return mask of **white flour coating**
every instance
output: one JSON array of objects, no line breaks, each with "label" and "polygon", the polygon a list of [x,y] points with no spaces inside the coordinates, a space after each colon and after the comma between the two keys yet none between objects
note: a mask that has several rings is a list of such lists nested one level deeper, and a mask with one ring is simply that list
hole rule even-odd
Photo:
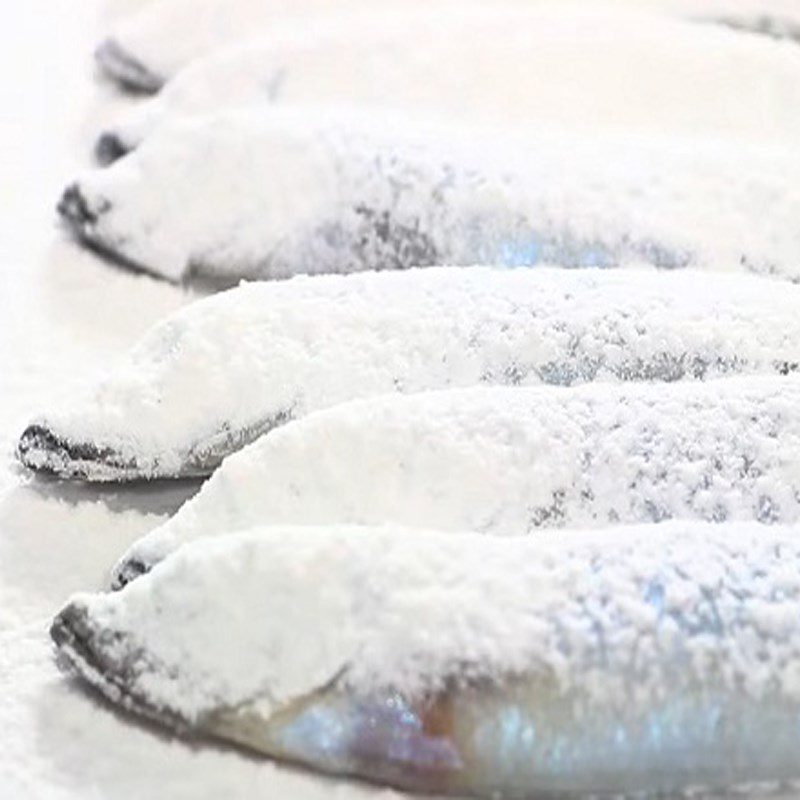
[{"label": "white flour coating", "polygon": [[[238,0],[235,4],[221,0],[161,0],[144,7],[109,26],[108,32],[96,51],[96,58],[101,69],[124,87],[138,91],[155,92],[180,68],[220,47],[279,29],[303,29],[312,37],[317,30],[338,19],[356,21],[362,12],[374,13],[398,11],[414,7],[418,3],[381,1],[378,11],[370,0],[338,0],[335,4],[327,0]],[[420,9],[435,5],[455,15],[464,5],[454,0],[435,0],[419,4]],[[470,0],[466,5],[477,5],[481,0]]]},{"label": "white flour coating", "polygon": [[140,12],[143,7],[157,2],[157,0],[105,0],[97,10],[98,19],[105,24],[118,20],[124,16]]},{"label": "white flour coating", "polygon": [[[100,64],[111,75],[135,87],[154,92],[164,81],[192,60],[227,44],[267,33],[274,27],[292,23],[313,30],[315,20],[333,13],[355,15],[365,12],[374,13],[376,9],[407,8],[414,3],[393,4],[384,0],[378,4],[369,0],[338,0],[335,4],[327,0],[238,0],[234,5],[228,0],[160,0],[125,18],[109,29],[106,41],[98,53]],[[692,18],[724,18],[749,23],[764,15],[783,20],[796,20],[800,15],[793,0],[609,0],[601,5],[631,13],[645,9],[666,12]],[[574,0],[558,6],[576,6],[585,11],[597,7],[599,3]],[[438,1],[440,5],[455,14],[463,9],[463,4]],[[522,0],[520,7],[546,5],[536,0]]]},{"label": "white flour coating", "polygon": [[349,109],[247,109],[182,120],[161,128],[133,153],[110,167],[85,173],[64,193],[61,214],[78,237],[124,261],[175,281],[197,277],[228,285],[242,277],[277,279],[300,273],[348,272],[438,264],[467,265],[482,263],[519,266],[547,262],[565,266],[626,265],[643,261],[666,267],[694,265],[706,268],[767,272],[800,279],[800,162],[794,153],[768,148],[754,149],[723,142],[646,144],[637,140],[589,140],[547,135],[508,140],[466,133],[383,114],[379,121]]},{"label": "white flour coating", "polygon": [[[60,402],[32,421],[19,448],[25,463],[64,475],[100,480],[210,473],[223,457],[275,426],[346,400],[385,393],[488,384],[527,385],[546,384],[569,385],[597,380],[670,380],[716,377],[732,373],[791,372],[800,366],[800,288],[753,277],[682,271],[515,270],[433,268],[403,272],[297,278],[287,282],[245,285],[198,302],[159,323],[104,380],[71,403]],[[48,433],[48,446],[39,445],[42,429]],[[75,452],[96,453],[80,459]]]},{"label": "white flour coating", "polygon": [[[651,135],[725,136],[785,146],[800,139],[800,46],[779,46],[764,37],[743,36],[727,28],[647,15],[611,13],[585,9],[571,13],[535,2],[502,9],[479,4],[455,15],[434,5],[425,12],[365,15],[353,20],[335,20],[312,35],[294,29],[219,51],[188,65],[157,95],[107,127],[97,151],[109,157],[136,146],[154,128],[170,118],[246,105],[339,103],[373,107],[394,107],[452,121],[498,128],[559,128],[591,137],[604,130]],[[537,77],[518,81],[519,74]]]},{"label": "white flour coating", "polygon": [[[95,587],[107,570],[115,548],[120,553],[138,525],[142,530],[152,525],[152,517],[125,517],[125,525],[115,525],[115,510],[88,512],[73,499],[72,490],[55,482],[35,482],[51,499],[38,501],[28,489],[13,490],[13,503],[4,499],[0,561],[2,619],[16,628],[0,634],[0,731],[0,793],[5,797],[50,800],[135,800],[160,797],[185,800],[269,797],[281,800],[386,799],[388,794],[356,783],[315,779],[306,772],[282,768],[265,760],[243,758],[229,748],[197,747],[157,734],[91,699],[77,684],[58,674],[46,626],[73,589]],[[5,335],[0,383],[0,432],[10,467],[11,444],[32,411],[52,402],[56,388],[64,391],[117,360],[133,339],[187,298],[167,285],[103,268],[102,264],[53,239],[51,207],[55,189],[86,150],[83,140],[77,153],[73,137],[97,88],[91,81],[88,57],[94,0],[29,0],[8,5],[0,34],[6,66],[0,78],[15,124],[0,126],[0,152],[17,154],[4,162],[2,187],[7,202],[0,239],[3,290],[0,294],[0,338]],[[7,467],[0,478],[3,487],[19,485],[21,476]],[[108,500],[108,494],[89,489],[84,501]],[[178,44],[193,30],[191,25],[171,35]]]},{"label": "white flour coating", "polygon": [[412,698],[465,680],[555,677],[559,694],[579,691],[600,706],[645,703],[681,690],[664,679],[679,666],[682,680],[715,690],[740,691],[755,699],[775,691],[789,702],[800,703],[800,575],[796,567],[800,546],[797,529],[743,524],[710,525],[675,521],[659,526],[622,527],[603,533],[566,531],[555,538],[498,540],[467,533],[458,536],[392,528],[264,528],[186,546],[120,593],[75,596],[71,613],[89,633],[90,648],[102,656],[103,674],[94,673],[79,652],[71,654],[87,678],[113,694],[114,684],[151,708],[196,724],[210,711],[257,700],[262,715],[332,683],[357,696],[392,690]]},{"label": "white flour coating", "polygon": [[688,518],[713,521],[746,520],[792,523],[800,518],[800,382],[793,378],[731,378],[701,383],[608,385],[601,383],[575,388],[486,388],[454,390],[356,401],[312,414],[275,430],[227,459],[197,494],[169,521],[140,540],[125,554],[114,574],[117,583],[135,575],[187,541],[265,524],[397,524],[510,536],[556,527],[607,527],[613,524]]}]

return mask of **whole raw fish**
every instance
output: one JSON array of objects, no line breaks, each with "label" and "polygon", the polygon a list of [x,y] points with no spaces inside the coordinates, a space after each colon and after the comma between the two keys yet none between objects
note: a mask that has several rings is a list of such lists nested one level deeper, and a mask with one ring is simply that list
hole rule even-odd
[{"label": "whole raw fish", "polygon": [[286,108],[239,109],[161,126],[141,147],[109,168],[87,172],[69,185],[58,206],[67,228],[82,242],[121,263],[176,282],[195,280],[226,287],[244,278],[279,279],[295,275],[402,269],[417,266],[495,264],[520,267],[552,262],[561,266],[626,266],[643,262],[666,268],[685,267],[766,273],[800,281],[800,162],[793,151],[714,140],[657,142],[548,133],[494,136],[385,113],[377,116],[355,110]]},{"label": "whole raw fish", "polygon": [[187,546],[120,593],[76,596],[53,623],[52,633],[64,662],[116,704],[194,737],[214,737],[278,759],[417,791],[513,798],[632,794],[658,797],[701,788],[726,792],[742,784],[798,780],[800,769],[800,530],[749,525],[675,523],[543,537],[507,539],[404,530],[277,527]]},{"label": "whole raw fish", "polygon": [[[294,29],[311,39],[334,18],[349,20],[355,27],[363,15],[381,13],[411,13],[436,7],[451,16],[448,33],[457,27],[459,17],[480,2],[436,0],[423,3],[362,0],[339,0],[334,4],[326,0],[238,0],[234,5],[228,0],[159,0],[117,21],[107,32],[96,53],[99,66],[108,76],[134,91],[155,92],[173,75],[192,61],[222,47],[269,33],[275,29]],[[644,9],[690,18],[723,19],[747,26],[762,16],[790,22],[798,19],[797,6],[789,0],[673,0],[618,0],[603,4],[631,15]],[[484,6],[501,13],[503,7],[512,6],[519,10],[547,8],[547,2],[528,0],[501,3],[492,0]],[[594,0],[553,3],[562,11],[572,7],[584,12],[594,11],[598,5]],[[413,32],[408,33],[407,46],[415,47]]]},{"label": "whole raw fish", "polygon": [[538,540],[554,536],[548,529],[662,521],[673,518],[717,521],[800,522],[800,381],[796,378],[751,377],[694,383],[606,385],[602,382],[574,388],[480,388],[367,398],[319,411],[274,430],[226,460],[203,487],[175,516],[131,546],[113,573],[116,586],[131,580],[189,540],[221,535],[259,525],[381,524],[386,522],[507,537],[528,534]]},{"label": "whole raw fish", "polygon": [[479,385],[572,385],[595,381],[708,379],[737,373],[773,375],[794,372],[800,363],[800,287],[747,276],[677,272],[537,269],[524,270],[434,268],[423,270],[295,279],[287,282],[251,284],[196,302],[157,325],[106,378],[69,403],[60,397],[23,432],[17,452],[28,467],[63,477],[99,481],[186,477],[210,474],[226,456],[279,425],[343,401],[380,394]]}]

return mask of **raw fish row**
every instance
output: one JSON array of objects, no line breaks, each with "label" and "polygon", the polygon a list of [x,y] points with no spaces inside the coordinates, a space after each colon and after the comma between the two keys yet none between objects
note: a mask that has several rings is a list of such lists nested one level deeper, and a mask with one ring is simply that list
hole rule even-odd
[{"label": "raw fish row", "polygon": [[73,596],[51,625],[60,663],[121,708],[199,742],[217,739],[261,755],[408,791],[487,797],[668,795],[800,782],[800,351],[800,46],[800,14],[788,0],[606,0],[399,3],[394,0],[141,0],[137,10],[119,17],[96,53],[101,70],[127,88],[155,94],[98,126],[95,152],[102,164],[70,182],[58,205],[63,224],[78,242],[131,269],[200,291],[235,287],[198,301],[159,323],[98,383],[34,416],[18,443],[18,457],[32,471],[92,482],[209,477],[195,497],[127,550],[111,570],[111,591]]}]

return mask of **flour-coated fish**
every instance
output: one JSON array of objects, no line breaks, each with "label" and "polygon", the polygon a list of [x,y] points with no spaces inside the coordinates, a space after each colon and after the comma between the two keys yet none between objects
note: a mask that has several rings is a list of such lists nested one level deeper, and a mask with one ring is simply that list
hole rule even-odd
[{"label": "flour-coated fish", "polygon": [[800,287],[747,276],[679,272],[536,269],[526,270],[434,268],[423,270],[295,279],[287,282],[249,284],[194,303],[159,323],[105,378],[72,403],[59,396],[23,433],[18,450],[23,463],[35,470],[94,481],[185,477],[210,474],[223,458],[276,426],[339,402],[378,394],[475,385],[571,385],[595,381],[707,379],[740,373],[777,374],[794,372],[800,363]]},{"label": "flour-coated fish", "polygon": [[[117,22],[109,28],[96,54],[99,66],[105,73],[125,87],[136,91],[155,92],[175,73],[195,59],[209,54],[216,49],[282,28],[302,29],[309,37],[335,17],[350,19],[354,25],[365,14],[400,12],[411,13],[436,6],[446,11],[455,20],[480,2],[450,2],[443,0],[423,3],[362,0],[338,0],[334,5],[328,0],[237,0],[235,4],[227,0],[158,0]],[[613,0],[602,5],[631,15],[646,9],[689,18],[710,19],[720,18],[747,21],[762,15],[791,20],[798,19],[797,8],[790,0],[633,0]],[[547,9],[547,3],[540,0],[520,0],[502,3],[492,0],[485,6],[498,10],[503,6],[514,6],[520,9]],[[594,12],[598,5],[594,0],[552,3],[561,11],[573,7],[582,12]],[[407,42],[413,47],[414,40],[411,34]]]},{"label": "flour-coated fish", "polygon": [[275,279],[296,275],[398,269],[436,264],[524,266],[546,262],[567,266],[614,266],[645,262],[671,268],[693,265],[704,268],[771,273],[800,280],[800,162],[793,153],[767,148],[749,148],[720,141],[655,143],[636,140],[550,136],[485,136],[389,115],[376,119],[352,110],[273,109],[231,111],[207,117],[188,118],[157,130],[142,147],[110,168],[91,171],[78,178],[65,192],[59,207],[66,225],[81,241],[124,263],[174,281],[201,280],[218,286],[234,284],[242,278]]},{"label": "flour-coated fish", "polygon": [[[136,105],[106,125],[95,150],[105,163],[132,149],[158,127],[185,114],[206,114],[243,106],[346,104],[369,108],[379,116],[386,107],[486,129],[530,129],[534,135],[544,127],[595,137],[604,131],[624,131],[629,135],[662,137],[714,137],[791,147],[800,137],[800,49],[776,47],[770,41],[738,34],[726,28],[599,6],[522,2],[510,6],[468,3],[456,13],[437,4],[389,12],[381,5],[355,19],[335,18],[314,32],[289,30],[218,51],[185,67],[154,99]],[[518,81],[518,75],[536,76]]]},{"label": "flour-coated fish", "polygon": [[194,737],[215,737],[274,758],[417,791],[511,798],[612,795],[663,796],[701,788],[726,792],[742,784],[800,779],[800,530],[751,524],[674,523],[511,539],[403,530],[275,527],[187,546],[119,593],[77,596],[56,619],[51,632],[66,663],[116,704]]},{"label": "flour-coated fish", "polygon": [[800,522],[800,381],[796,378],[747,377],[695,383],[609,385],[599,382],[581,387],[497,388],[458,389],[405,396],[392,395],[356,401],[317,412],[278,428],[227,459],[203,487],[175,516],[131,546],[113,573],[116,586],[130,580],[188,541],[266,524],[381,524],[386,522],[448,530],[469,530],[496,536],[551,536],[545,528],[596,527],[679,518],[713,521]]}]

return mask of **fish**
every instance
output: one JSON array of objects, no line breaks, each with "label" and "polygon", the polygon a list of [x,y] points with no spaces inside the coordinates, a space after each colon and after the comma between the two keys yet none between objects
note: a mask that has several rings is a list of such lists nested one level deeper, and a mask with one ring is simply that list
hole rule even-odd
[{"label": "fish", "polygon": [[[437,4],[389,12],[382,5],[355,19],[337,18],[300,37],[291,29],[218,50],[189,64],[169,81],[158,95],[123,112],[103,127],[94,152],[104,165],[132,150],[162,125],[181,116],[215,113],[227,108],[335,104],[375,109],[377,114],[388,108],[493,130],[530,130],[534,137],[544,124],[593,137],[606,130],[655,137],[733,138],[791,148],[800,137],[800,49],[785,50],[717,26],[625,10],[529,2],[507,6],[481,3],[454,10]],[[513,75],[547,75],[546,79],[517,81]]]},{"label": "fish", "polygon": [[[114,22],[95,50],[95,60],[102,74],[126,91],[147,94],[157,93],[168,79],[183,67],[221,47],[275,30],[305,30],[307,34],[313,34],[324,20],[345,24],[349,21],[355,23],[360,15],[374,10],[374,4],[366,0],[338,0],[334,7],[328,0],[237,0],[235,6],[223,0],[158,0]],[[456,17],[462,10],[460,4],[446,0],[434,0],[433,4],[448,10]],[[394,3],[383,0],[380,11],[412,9],[417,3]],[[470,0],[465,7],[477,5],[479,0]],[[432,4],[426,1],[420,8],[430,8]],[[514,0],[505,0],[505,4],[511,4]]]},{"label": "fish", "polygon": [[[408,12],[436,7],[450,14],[453,23],[470,8],[481,3],[455,3],[442,1],[419,3],[393,3],[383,0],[378,4],[364,0],[338,0],[334,7],[326,0],[238,0],[234,6],[226,0],[159,0],[117,21],[108,29],[96,51],[96,61],[102,73],[125,89],[145,93],[156,92],[183,67],[215,50],[279,29],[301,28],[313,34],[324,20],[338,18],[350,19],[355,25],[364,14]],[[756,16],[765,15],[792,20],[797,18],[796,8],[783,0],[717,0],[700,5],[694,0],[635,0],[614,3],[621,10],[631,15],[643,9],[679,18],[715,20],[722,18],[745,23]],[[510,6],[520,9],[547,9],[547,3],[540,0],[523,0],[514,3],[483,3],[487,8],[494,9]],[[559,4],[563,11],[571,7],[587,13],[594,11],[595,3],[574,1],[569,4]],[[407,40],[414,44],[413,34]]]},{"label": "fish", "polygon": [[273,430],[228,458],[174,516],[132,544],[111,572],[114,589],[136,579],[185,543],[262,525],[393,524],[450,531],[473,531],[496,537],[525,536],[545,539],[553,529],[602,527],[683,519],[722,523],[734,521],[793,524],[800,520],[800,379],[756,376],[702,382],[605,384],[601,382],[575,387],[482,387],[365,398],[318,411]]},{"label": "fish", "polygon": [[120,88],[124,89],[132,94],[151,94],[158,91],[163,85],[165,79],[126,50],[115,39],[109,38],[98,45],[95,51],[95,59],[104,74],[113,78]]},{"label": "fish", "polygon": [[90,170],[68,184],[58,206],[64,226],[75,239],[123,264],[172,282],[222,289],[245,279],[274,280],[301,274],[346,273],[436,265],[571,266],[626,266],[643,263],[673,269],[688,266],[772,275],[800,281],[800,163],[793,153],[716,142],[691,145],[548,135],[500,138],[385,113],[378,118],[354,109],[247,108],[182,119],[159,129],[139,148],[108,168]]},{"label": "fish", "polygon": [[486,385],[530,386],[545,385],[569,386],[592,382],[707,380],[737,374],[789,375],[800,369],[800,287],[749,276],[644,270],[567,270],[543,267],[535,271],[477,267],[472,269],[442,268],[295,279],[276,283],[252,283],[198,300],[157,324],[106,376],[69,401],[62,397],[26,425],[16,451],[26,467],[61,478],[94,482],[206,477],[228,456],[274,428],[340,402],[379,394]]},{"label": "fish", "polygon": [[676,521],[668,523],[505,539],[395,527],[275,526],[187,545],[120,593],[77,594],[55,618],[51,630],[62,665],[127,712],[147,718],[201,746],[211,739],[324,773],[346,775],[414,792],[512,798],[551,796],[660,796],[707,791],[728,792],[748,784],[795,785],[800,776],[800,570],[800,528]]}]

